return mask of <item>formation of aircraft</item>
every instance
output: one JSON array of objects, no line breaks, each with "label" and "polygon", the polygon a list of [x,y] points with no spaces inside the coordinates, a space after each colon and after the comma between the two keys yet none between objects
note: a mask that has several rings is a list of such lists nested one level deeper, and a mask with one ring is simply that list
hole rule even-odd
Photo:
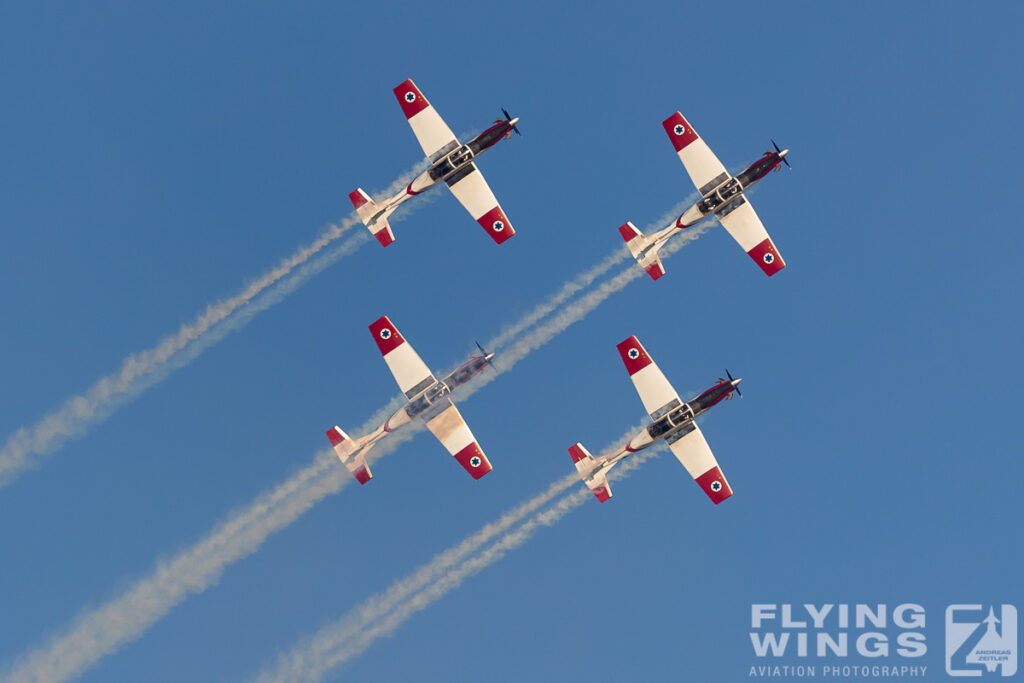
[{"label": "formation of aircraft", "polygon": [[739,394],[740,378],[722,379],[691,401],[684,403],[635,335],[621,342],[617,347],[628,372],[652,422],[618,451],[607,456],[594,458],[579,441],[568,449],[581,478],[601,503],[613,496],[606,475],[612,467],[630,455],[664,440],[672,452],[715,505],[734,494],[695,420],[700,415],[724,399],[731,399],[734,392]]},{"label": "formation of aircraft", "polygon": [[473,357],[441,380],[437,379],[386,315],[382,316],[368,327],[389,368],[408,402],[393,414],[378,428],[361,438],[353,439],[336,425],[325,433],[345,467],[364,485],[373,477],[365,457],[369,449],[386,436],[416,418],[423,420],[427,427],[458,462],[475,479],[479,479],[493,469],[449,395],[457,387],[467,382],[489,364],[494,355],[481,350],[481,354]]},{"label": "formation of aircraft", "polygon": [[[609,470],[628,456],[663,441],[715,505],[734,494],[694,419],[721,401],[739,394],[740,379],[722,379],[690,402],[683,402],[635,335],[618,344],[618,350],[652,422],[613,454],[595,457],[579,442],[568,448],[579,476],[601,503],[612,497],[607,477]],[[784,163],[789,150],[775,148],[733,177],[678,110],[662,124],[701,198],[665,228],[647,237],[629,221],[618,229],[635,261],[655,280],[666,273],[657,252],[671,237],[713,215],[769,277],[786,265],[743,192]],[[473,217],[499,245],[516,233],[473,160],[500,140],[518,132],[517,121],[503,109],[504,117],[464,145],[459,141],[410,78],[393,90],[430,166],[399,193],[377,204],[361,187],[349,195],[360,219],[385,248],[395,239],[387,218],[403,203],[443,181]],[[392,432],[418,417],[475,480],[491,471],[491,465],[450,397],[453,389],[469,381],[490,363],[494,355],[483,350],[443,379],[437,379],[385,315],[368,327],[407,402],[378,428],[355,440],[336,425],[326,433],[340,460],[362,485],[373,478],[365,456],[372,446]]]},{"label": "formation of aircraft", "polygon": [[378,204],[362,188],[356,188],[349,196],[361,220],[384,247],[396,240],[387,219],[403,203],[443,181],[471,215],[499,245],[516,233],[473,160],[503,138],[508,139],[513,131],[521,136],[517,126],[519,118],[512,118],[504,109],[505,119],[496,119],[495,124],[465,144],[461,143],[410,78],[393,89],[396,97],[431,166],[402,191]]},{"label": "formation of aircraft", "polygon": [[679,111],[663,121],[663,126],[688,174],[702,197],[667,227],[649,236],[645,235],[629,220],[618,229],[635,260],[655,281],[666,273],[657,251],[673,236],[699,223],[712,213],[766,275],[771,276],[785,267],[785,263],[744,193],[747,189],[784,163],[789,166],[785,158],[789,150],[780,150],[774,142],[775,151],[766,150],[763,156],[735,177],[731,176],[709,147]]}]

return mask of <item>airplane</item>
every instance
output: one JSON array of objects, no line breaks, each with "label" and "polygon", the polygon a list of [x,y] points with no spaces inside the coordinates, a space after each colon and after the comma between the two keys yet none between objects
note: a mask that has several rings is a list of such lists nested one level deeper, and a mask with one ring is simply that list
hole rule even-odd
[{"label": "airplane", "polygon": [[410,78],[393,89],[399,103],[430,164],[429,168],[412,181],[404,190],[378,204],[361,187],[348,194],[361,220],[384,248],[394,242],[395,238],[387,219],[401,204],[442,181],[447,185],[456,198],[499,245],[516,233],[473,160],[503,138],[508,139],[513,131],[521,136],[517,124],[519,117],[511,118],[507,111],[502,109],[505,119],[496,119],[495,124],[465,144],[461,143]]},{"label": "airplane", "polygon": [[381,426],[362,438],[353,439],[336,425],[325,432],[339,459],[361,484],[365,484],[373,477],[366,461],[366,454],[371,447],[387,435],[416,418],[420,418],[448,451],[474,479],[479,479],[493,469],[449,395],[457,387],[467,382],[490,363],[494,355],[485,351],[480,346],[481,355],[476,355],[441,380],[436,378],[386,315],[369,325],[370,331],[407,401],[405,405],[389,417]]},{"label": "airplane", "polygon": [[568,449],[581,478],[602,504],[613,495],[606,475],[613,466],[630,455],[664,440],[675,456],[707,495],[716,505],[734,494],[694,419],[724,399],[731,399],[733,392],[742,396],[738,388],[741,378],[734,379],[726,370],[728,379],[719,379],[717,383],[688,403],[683,403],[676,392],[635,335],[617,345],[618,350],[645,407],[654,422],[636,435],[616,453],[595,458],[579,441]]},{"label": "airplane", "polygon": [[647,237],[629,220],[618,229],[635,260],[655,281],[666,273],[657,252],[670,237],[695,225],[713,213],[730,234],[767,275],[771,276],[786,266],[785,262],[743,192],[783,163],[790,167],[785,158],[789,149],[780,150],[774,142],[775,151],[766,150],[763,156],[735,177],[731,175],[679,111],[663,122],[663,126],[686,170],[702,198],[689,208],[667,227]]}]

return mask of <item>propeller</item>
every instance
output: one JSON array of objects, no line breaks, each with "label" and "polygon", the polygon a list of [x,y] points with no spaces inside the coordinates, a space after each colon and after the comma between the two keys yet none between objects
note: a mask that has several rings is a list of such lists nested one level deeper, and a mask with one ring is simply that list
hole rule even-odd
[{"label": "propeller", "polygon": [[[742,399],[742,394],[739,389],[737,384],[734,388],[735,393]],[[730,382],[734,381],[734,379],[726,367],[726,374]]]},{"label": "propeller", "polygon": [[[505,120],[511,122],[512,118],[509,113],[506,109],[502,108],[502,111],[505,117]],[[522,134],[514,123],[511,127],[518,135],[522,136]]]},{"label": "propeller", "polygon": [[[777,144],[776,144],[774,140],[771,140],[772,143],[777,153],[779,153],[782,151]],[[780,157],[782,161],[787,167],[791,169],[791,167],[789,163],[785,158],[786,157]]]},{"label": "propeller", "polygon": [[[479,342],[475,342],[477,347],[480,352],[480,357],[487,359],[488,355],[490,355]],[[488,359],[485,366],[485,369],[487,365],[491,365],[492,361]]]}]

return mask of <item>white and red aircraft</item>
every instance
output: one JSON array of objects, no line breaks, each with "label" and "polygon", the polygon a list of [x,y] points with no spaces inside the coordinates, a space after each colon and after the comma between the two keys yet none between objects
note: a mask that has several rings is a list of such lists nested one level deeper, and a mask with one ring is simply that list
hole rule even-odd
[{"label": "white and red aircraft", "polygon": [[408,79],[393,90],[430,164],[429,168],[416,178],[402,191],[378,205],[361,187],[349,195],[361,220],[384,247],[396,240],[387,219],[401,204],[443,180],[458,200],[495,241],[500,244],[516,233],[473,160],[501,139],[510,137],[513,131],[521,135],[516,125],[520,118],[511,118],[504,109],[505,119],[496,119],[496,123],[466,144],[461,144],[444,121],[412,81]]},{"label": "white and red aircraft", "polygon": [[742,379],[719,379],[717,384],[687,403],[683,403],[676,392],[636,337],[632,335],[617,347],[640,397],[653,422],[629,441],[624,447],[614,454],[595,458],[578,442],[568,449],[581,478],[601,503],[613,496],[606,475],[613,466],[633,453],[651,446],[664,439],[675,456],[715,504],[731,496],[733,492],[703,435],[695,422],[695,418],[722,400],[732,397],[732,392],[739,394],[738,386]]},{"label": "white and red aircraft", "polygon": [[418,417],[475,480],[491,471],[492,467],[458,410],[448,396],[456,387],[466,382],[488,365],[495,354],[482,352],[481,356],[475,356],[441,380],[436,379],[411,346],[405,340],[387,316],[383,316],[368,327],[396,381],[408,400],[407,404],[393,414],[378,429],[355,441],[337,426],[325,432],[340,460],[362,485],[373,478],[365,458],[368,450],[389,433]]},{"label": "white and red aircraft", "polygon": [[770,172],[779,169],[781,163],[790,164],[784,159],[789,150],[780,150],[775,144],[775,152],[766,151],[763,157],[752,164],[736,177],[732,177],[703,140],[679,111],[664,121],[663,125],[680,159],[702,198],[677,218],[672,224],[648,237],[628,221],[618,229],[636,261],[655,280],[666,273],[657,252],[670,237],[700,222],[712,212],[730,234],[769,277],[784,268],[785,263],[743,192]]}]

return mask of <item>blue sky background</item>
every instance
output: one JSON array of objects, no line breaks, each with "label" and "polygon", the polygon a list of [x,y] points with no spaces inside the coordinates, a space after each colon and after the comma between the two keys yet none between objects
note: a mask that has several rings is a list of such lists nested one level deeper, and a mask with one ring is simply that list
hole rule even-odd
[{"label": "blue sky background", "polygon": [[156,560],[193,545],[219,520],[310,462],[332,424],[354,429],[397,393],[365,326],[386,312],[432,368],[443,371],[622,243],[615,228],[628,219],[645,228],[693,190],[659,123],[680,108],[729,168],[743,168],[774,140],[789,148],[794,171],[771,175],[751,198],[789,267],[768,280],[718,226],[666,262],[666,278],[638,280],[460,406],[496,470],[475,484],[426,433],[376,465],[374,482],[330,496],[144,634],[84,674],[86,681],[239,679],[516,504],[573,469],[565,448],[578,438],[596,452],[639,421],[644,412],[613,345],[635,332],[681,394],[705,389],[727,368],[744,380],[744,400],[720,405],[701,424],[737,495],[713,507],[671,456],[661,456],[618,485],[611,503],[585,505],[328,677],[340,680],[679,680],[740,679],[756,662],[748,637],[751,603],[917,602],[928,608],[928,655],[916,662],[942,672],[942,611],[952,602],[1024,603],[1021,589],[1019,393],[1022,382],[1019,247],[1021,5],[694,4],[522,3],[510,5],[177,3],[10,6],[0,10],[2,248],[0,252],[0,439],[33,422],[259,274],[350,212],[349,190],[382,188],[421,158],[390,89],[411,76],[457,134],[481,129],[508,107],[525,135],[495,147],[479,164],[519,234],[498,248],[444,191],[395,228],[395,246],[365,245],[0,493],[0,667],[44,641],[84,608],[101,604],[152,571]]}]

